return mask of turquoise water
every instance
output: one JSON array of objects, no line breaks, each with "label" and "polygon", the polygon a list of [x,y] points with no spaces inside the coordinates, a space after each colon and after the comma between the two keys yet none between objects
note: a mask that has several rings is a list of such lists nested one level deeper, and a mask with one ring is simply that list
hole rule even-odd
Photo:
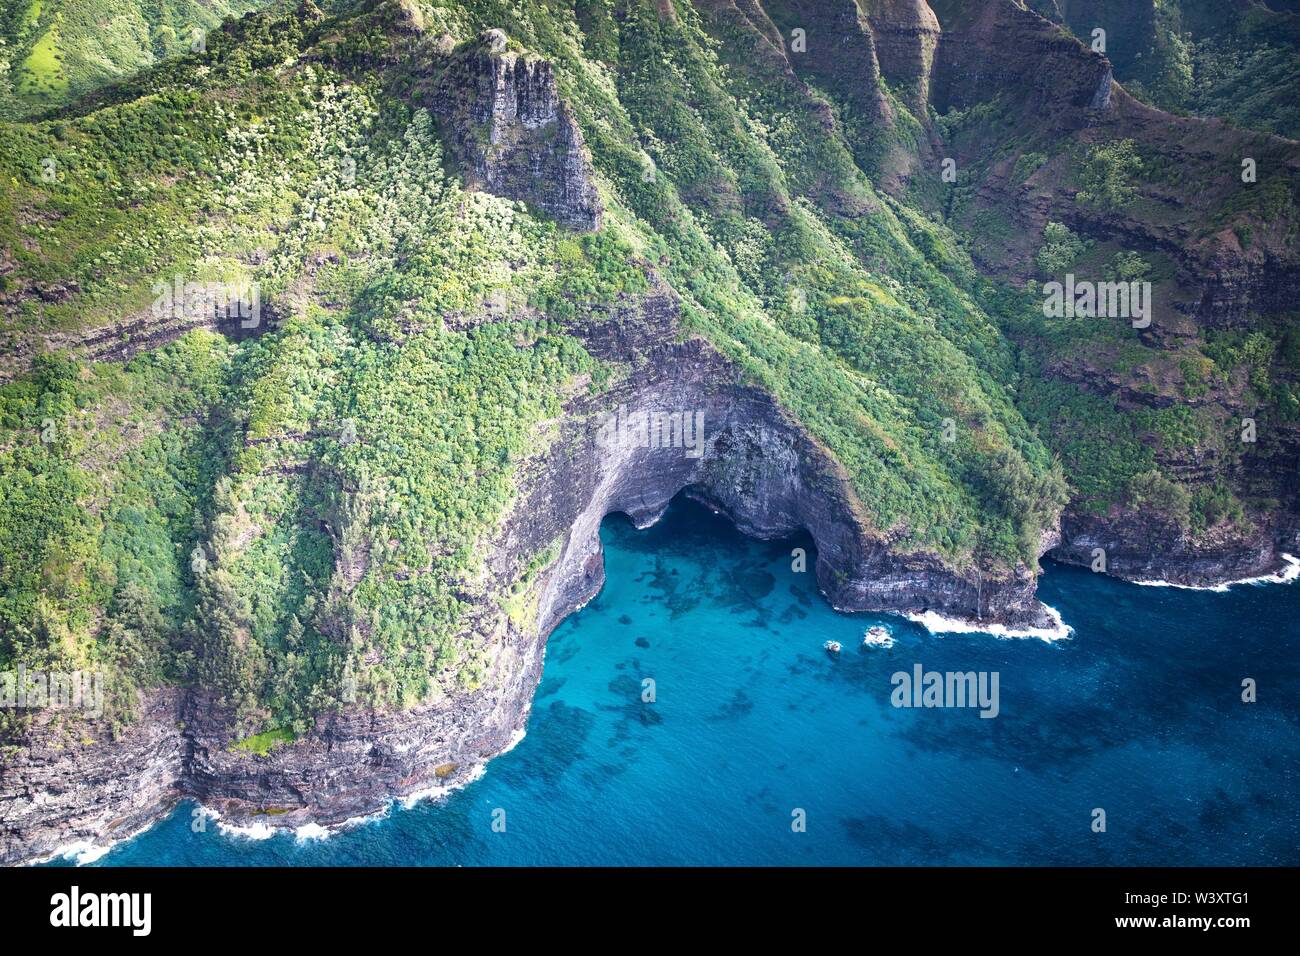
[{"label": "turquoise water", "polygon": [[[191,828],[191,805],[102,858],[98,864],[430,864],[1300,864],[1300,586],[1238,587],[1220,594],[1129,585],[1061,565],[1049,565],[1039,592],[1077,631],[1070,641],[1002,640],[979,634],[936,636],[897,618],[836,614],[819,595],[811,572],[791,572],[792,542],[756,543],[695,504],[679,501],[655,528],[638,533],[622,515],[604,522],[608,584],[598,597],[556,629],[523,743],[490,763],[483,777],[440,803],[425,803],[317,841],[284,834],[262,840]],[[998,671],[1000,714],[984,720],[972,709],[901,709],[891,706],[891,675],[919,663],[929,671]],[[891,650],[860,650],[861,634],[872,623],[888,623],[898,642]],[[1240,701],[1244,677],[1258,681],[1258,703]],[[1094,807],[1106,812],[1106,833],[1092,832]],[[655,680],[655,702],[642,703],[642,679]],[[829,637],[845,645],[837,660],[821,648]],[[806,832],[792,830],[795,809],[806,812]],[[496,810],[504,810],[505,832],[492,830]]]}]

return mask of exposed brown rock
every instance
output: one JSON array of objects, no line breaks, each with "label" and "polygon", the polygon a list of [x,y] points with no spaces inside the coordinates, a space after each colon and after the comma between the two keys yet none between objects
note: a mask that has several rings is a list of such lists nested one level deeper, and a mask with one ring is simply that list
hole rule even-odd
[{"label": "exposed brown rock", "polygon": [[559,97],[552,63],[508,50],[508,38],[502,30],[488,30],[474,43],[452,55],[428,104],[440,121],[467,185],[503,197],[528,201],[565,226],[588,232],[600,228],[603,207],[595,186],[593,167],[579,128],[567,104]]},{"label": "exposed brown rock", "polygon": [[941,31],[939,21],[925,0],[866,0],[865,7],[882,73],[889,84],[900,88],[909,106],[916,115],[925,118],[929,101],[930,77]]}]

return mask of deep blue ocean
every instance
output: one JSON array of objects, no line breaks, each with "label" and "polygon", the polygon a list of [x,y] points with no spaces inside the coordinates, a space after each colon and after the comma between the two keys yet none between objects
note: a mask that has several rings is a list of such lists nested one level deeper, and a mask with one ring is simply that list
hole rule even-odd
[{"label": "deep blue ocean", "polygon": [[[812,571],[793,573],[790,550],[809,541],[753,542],[701,507],[679,500],[656,527],[639,533],[619,514],[603,524],[608,580],[601,594],[554,632],[524,741],[489,763],[483,777],[439,802],[421,803],[319,840],[284,833],[262,840],[191,826],[193,804],[183,804],[167,820],[104,856],[96,865],[869,864],[1298,864],[1300,849],[1300,585],[1238,586],[1223,594],[1138,586],[1049,563],[1039,593],[1076,631],[1068,640],[1003,639],[977,634],[937,636],[899,618],[837,614],[819,594]],[[904,709],[891,706],[891,675],[920,663],[926,671],[998,671],[1000,713],[983,720],[975,709]],[[863,630],[874,622],[887,624],[898,641],[890,650],[860,648]],[[1242,680],[1257,681],[1257,703],[1242,702]],[[831,637],[844,644],[837,660],[822,648]],[[654,680],[655,702],[642,702],[644,678]],[[1095,808],[1105,810],[1106,832],[1093,832]],[[795,810],[802,810],[807,829],[795,833]]]}]

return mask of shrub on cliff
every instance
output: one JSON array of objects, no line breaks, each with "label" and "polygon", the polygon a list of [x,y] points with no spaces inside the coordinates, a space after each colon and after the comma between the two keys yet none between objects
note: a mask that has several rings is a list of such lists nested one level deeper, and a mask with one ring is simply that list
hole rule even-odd
[{"label": "shrub on cliff", "polygon": [[1132,178],[1143,172],[1144,164],[1137,154],[1135,141],[1124,139],[1092,147],[1081,165],[1078,178],[1080,188],[1076,194],[1077,201],[1112,211],[1122,209],[1133,201],[1137,193],[1136,187],[1132,184]]},{"label": "shrub on cliff", "polygon": [[1034,260],[1041,273],[1047,276],[1057,275],[1063,272],[1080,257],[1088,245],[1062,223],[1050,221],[1045,226],[1043,236],[1044,241]]}]

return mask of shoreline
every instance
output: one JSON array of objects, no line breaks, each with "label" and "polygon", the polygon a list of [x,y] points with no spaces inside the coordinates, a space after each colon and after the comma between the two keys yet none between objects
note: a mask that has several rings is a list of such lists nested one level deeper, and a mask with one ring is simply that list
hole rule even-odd
[{"label": "shoreline", "polygon": [[403,796],[390,796],[384,806],[372,813],[352,817],[335,824],[321,824],[313,821],[294,827],[278,826],[261,819],[246,825],[227,821],[221,812],[192,798],[185,798],[170,807],[137,831],[104,844],[83,840],[60,847],[45,856],[28,861],[23,866],[40,866],[64,859],[77,867],[93,865],[117,847],[141,836],[168,818],[181,802],[195,803],[195,814],[215,823],[220,833],[231,839],[262,841],[281,835],[290,836],[297,842],[328,839],[340,833],[389,818],[395,805],[409,811],[422,803],[443,800],[482,778],[486,772],[488,762],[515,749],[526,738],[526,729],[520,728],[504,748],[474,766],[463,779],[454,784],[427,787]]},{"label": "shoreline", "polygon": [[1300,578],[1300,558],[1281,552],[1280,556],[1286,564],[1279,570],[1270,574],[1252,576],[1209,585],[1190,585],[1158,579],[1133,580],[1129,582],[1139,586],[1175,588],[1185,590],[1220,593],[1227,593],[1233,586],[1246,585],[1258,586],[1273,584],[1289,584]]},{"label": "shoreline", "polygon": [[1053,624],[1049,627],[1011,627],[997,623],[987,623],[966,619],[948,617],[933,611],[919,612],[899,612],[900,616],[924,628],[933,635],[956,634],[982,634],[1004,640],[1038,639],[1048,643],[1069,639],[1074,634],[1074,628],[1063,621],[1061,613],[1055,607],[1039,602],[1042,608]]},{"label": "shoreline", "polygon": [[[513,750],[526,736],[525,726],[516,730],[502,749],[476,763],[460,781],[450,785],[435,784],[404,795],[389,795],[382,806],[372,813],[355,816],[331,825],[309,821],[295,826],[277,825],[264,818],[248,823],[228,822],[221,813],[190,796],[203,816],[216,822],[220,833],[235,839],[265,840],[282,833],[298,841],[325,840],[343,831],[390,817],[394,803],[408,810],[426,801],[442,800],[482,778],[490,761]],[[1074,628],[1065,622],[1057,608],[1041,604],[1052,625],[1045,627],[1018,627],[946,616],[934,611],[839,609],[819,587],[820,596],[836,611],[848,614],[891,614],[925,628],[930,634],[984,634],[999,640],[1038,639],[1050,644],[1073,637]],[[29,866],[44,865],[62,859],[80,866],[93,865],[118,846],[138,837],[174,813],[178,801],[173,801],[148,823],[128,835],[102,842],[96,839],[74,841],[42,856],[18,863]],[[1227,581],[1214,585],[1192,586],[1156,580],[1127,582],[1138,586],[1177,588],[1183,590],[1226,593],[1236,585],[1290,584],[1300,579],[1300,558],[1284,553],[1285,566],[1274,573]],[[553,622],[557,624],[585,607],[603,588],[598,587]],[[1105,575],[1123,581],[1128,580],[1114,575]]]},{"label": "shoreline", "polygon": [[297,841],[324,840],[345,831],[389,818],[395,805],[404,810],[411,810],[423,803],[443,800],[483,778],[489,762],[514,750],[526,738],[526,728],[519,728],[502,749],[475,764],[460,781],[446,785],[439,784],[416,790],[408,794],[390,796],[382,807],[372,813],[355,816],[334,824],[321,824],[313,821],[293,827],[274,825],[264,820],[258,820],[249,825],[227,822],[220,812],[195,801],[205,816],[216,821],[219,831],[228,836],[260,841],[282,834],[292,834]]},{"label": "shoreline", "polygon": [[[515,749],[526,738],[526,726],[515,730],[505,748],[475,764],[462,780],[450,785],[439,784],[388,797],[384,805],[372,813],[356,816],[334,824],[322,824],[312,821],[293,827],[276,825],[265,819],[258,819],[249,824],[228,822],[222,813],[195,800],[195,813],[216,823],[219,832],[228,838],[260,841],[283,835],[299,842],[326,840],[342,832],[390,818],[395,804],[408,811],[425,802],[444,800],[483,777],[489,762]],[[984,634],[999,640],[1038,639],[1050,644],[1073,637],[1074,628],[1065,622],[1056,607],[1041,604],[1053,626],[1019,628],[945,616],[933,611],[853,611],[837,608],[823,592],[822,599],[837,612],[849,614],[876,613],[891,614],[923,627],[931,634]],[[120,845],[135,839],[166,819],[177,810],[174,802],[154,819],[131,834],[103,843],[96,840],[78,840],[21,865],[38,866],[65,859],[77,867],[93,865]],[[1162,581],[1128,581],[1135,586],[1168,588],[1224,594],[1237,585],[1290,584],[1300,579],[1300,558],[1284,553],[1285,566],[1274,573],[1229,581],[1210,586],[1194,586]],[[560,622],[585,607],[597,595],[592,594],[560,618]]]}]

